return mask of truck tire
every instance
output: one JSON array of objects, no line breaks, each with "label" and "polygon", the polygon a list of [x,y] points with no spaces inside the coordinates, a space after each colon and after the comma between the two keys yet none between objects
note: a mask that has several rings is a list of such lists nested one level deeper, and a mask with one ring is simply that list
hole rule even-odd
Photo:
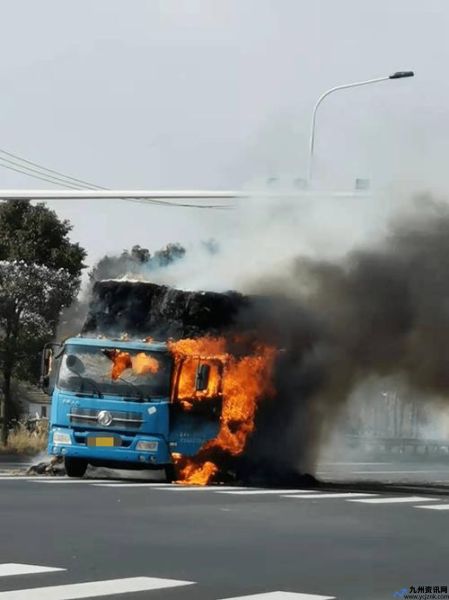
[{"label": "truck tire", "polygon": [[64,463],[66,474],[70,477],[78,478],[82,478],[86,471],[88,462],[84,459],[71,457],[64,457]]},{"label": "truck tire", "polygon": [[176,469],[174,464],[170,464],[165,466],[165,478],[167,483],[171,483],[176,481],[177,477]]}]

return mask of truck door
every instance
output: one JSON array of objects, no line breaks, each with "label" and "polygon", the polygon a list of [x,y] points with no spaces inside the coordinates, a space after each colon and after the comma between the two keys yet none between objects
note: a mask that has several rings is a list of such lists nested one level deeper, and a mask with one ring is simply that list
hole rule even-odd
[{"label": "truck door", "polygon": [[170,426],[169,439],[171,451],[180,453],[186,456],[192,456],[196,454],[204,443],[216,437],[219,431],[222,406],[222,381],[224,366],[222,360],[188,356],[181,359],[175,367],[173,390],[170,408]]}]

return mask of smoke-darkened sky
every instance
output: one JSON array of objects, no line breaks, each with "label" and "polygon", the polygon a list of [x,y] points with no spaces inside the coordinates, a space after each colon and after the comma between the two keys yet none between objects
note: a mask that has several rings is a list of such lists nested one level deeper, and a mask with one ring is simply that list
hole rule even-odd
[{"label": "smoke-darkened sky", "polygon": [[[350,188],[355,177],[370,177],[376,186],[413,180],[418,186],[442,185],[449,142],[449,83],[444,70],[449,58],[447,39],[449,4],[444,0],[187,0],[64,0],[4,0],[0,5],[1,147],[59,170],[111,188],[231,188],[278,175],[288,180],[306,173],[308,127],[314,102],[322,91],[334,85],[379,76],[401,69],[415,69],[414,80],[392,81],[333,95],[320,109],[317,136],[317,175],[332,189]],[[155,249],[172,240],[187,244],[229,217],[205,212],[144,206],[122,202],[70,202],[52,205],[76,226],[72,237],[88,248],[90,260],[136,243]],[[0,169],[0,187],[50,187],[27,177]]]}]

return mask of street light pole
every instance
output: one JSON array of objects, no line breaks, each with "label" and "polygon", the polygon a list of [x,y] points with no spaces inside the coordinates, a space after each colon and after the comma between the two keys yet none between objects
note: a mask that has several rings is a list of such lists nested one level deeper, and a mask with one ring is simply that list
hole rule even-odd
[{"label": "street light pole", "polygon": [[349,88],[357,87],[379,82],[410,77],[414,76],[414,71],[398,71],[391,75],[373,79],[336,86],[326,91],[320,96],[315,104],[313,111],[310,131],[309,144],[308,182],[311,183],[313,174],[313,162],[315,139],[315,135],[316,117],[318,108],[324,99],[333,92]]}]

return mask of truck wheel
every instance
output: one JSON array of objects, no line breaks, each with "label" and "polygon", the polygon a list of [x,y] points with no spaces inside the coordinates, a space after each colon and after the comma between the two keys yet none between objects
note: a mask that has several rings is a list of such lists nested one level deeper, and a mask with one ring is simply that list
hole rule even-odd
[{"label": "truck wheel", "polygon": [[174,464],[170,464],[165,467],[165,474],[166,482],[169,483],[176,481],[177,477],[176,469]]},{"label": "truck wheel", "polygon": [[88,462],[84,459],[69,457],[64,457],[64,463],[66,474],[70,477],[82,478],[86,471]]}]

